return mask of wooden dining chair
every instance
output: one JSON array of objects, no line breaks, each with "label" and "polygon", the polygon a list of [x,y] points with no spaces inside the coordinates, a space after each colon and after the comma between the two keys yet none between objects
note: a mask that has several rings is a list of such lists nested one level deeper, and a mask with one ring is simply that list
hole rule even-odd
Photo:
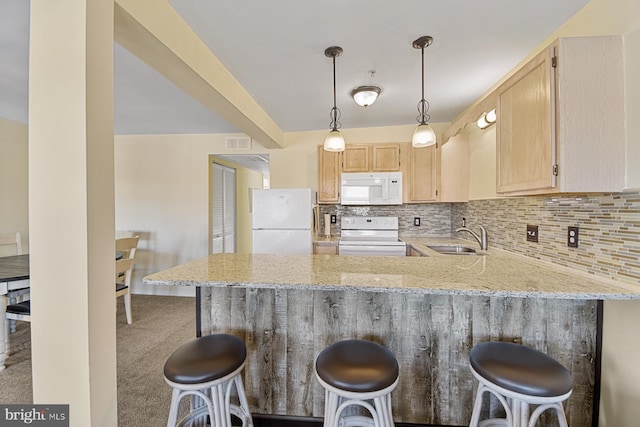
[{"label": "wooden dining chair", "polygon": [[[23,253],[21,232],[12,232],[10,233],[0,233],[0,256],[5,256],[22,255]],[[22,290],[9,291],[7,295],[10,304],[19,303],[29,299],[29,289],[20,289]],[[13,319],[9,322],[10,326],[9,329],[12,334],[16,331],[16,323]]]},{"label": "wooden dining chair", "polygon": [[124,301],[126,318],[128,324],[132,324],[131,291],[131,279],[133,267],[133,262],[139,238],[137,237],[116,238],[116,254],[120,255],[123,257],[116,261],[116,298],[123,296]]},{"label": "wooden dining chair", "polygon": [[[9,354],[9,333],[10,327],[14,333],[15,331],[15,321],[24,321],[29,322],[31,321],[30,314],[30,300],[25,301],[19,302],[7,305],[6,309],[4,326],[5,328],[5,350],[6,354]],[[11,327],[9,323],[13,323]]]},{"label": "wooden dining chair", "polygon": [[8,256],[15,255],[22,255],[22,241],[20,232],[13,232],[9,233],[0,233],[0,256],[5,256],[4,253]]},{"label": "wooden dining chair", "polygon": [[116,298],[123,296],[124,301],[127,324],[132,324],[131,301],[131,276],[133,263],[133,259],[125,258],[116,261]]}]

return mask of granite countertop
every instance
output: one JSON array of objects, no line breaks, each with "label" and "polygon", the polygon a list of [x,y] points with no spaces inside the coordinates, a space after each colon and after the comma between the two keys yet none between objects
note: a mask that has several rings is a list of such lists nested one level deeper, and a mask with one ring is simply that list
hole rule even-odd
[{"label": "granite countertop", "polygon": [[383,292],[405,292],[409,293],[574,299],[640,299],[640,289],[572,270],[491,248],[483,255],[443,255],[426,248],[426,244],[462,244],[476,248],[476,243],[459,239],[409,238],[401,238],[425,255],[421,257],[374,257],[319,255],[215,254],[145,277],[144,283],[155,285],[238,287],[325,290],[356,290]]}]

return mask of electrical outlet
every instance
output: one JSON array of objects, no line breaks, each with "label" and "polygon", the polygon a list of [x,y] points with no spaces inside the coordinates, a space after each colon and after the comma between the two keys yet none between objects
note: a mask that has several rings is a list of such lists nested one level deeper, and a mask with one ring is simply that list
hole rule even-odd
[{"label": "electrical outlet", "polygon": [[414,226],[420,226],[421,222],[421,221],[420,217],[414,217],[414,218],[413,222]]},{"label": "electrical outlet", "polygon": [[567,246],[570,247],[577,248],[578,246],[579,227],[571,226],[569,226],[568,229],[567,242]]},{"label": "electrical outlet", "polygon": [[538,226],[536,225],[527,225],[527,229],[526,240],[530,242],[538,242]]},{"label": "electrical outlet", "polygon": [[332,224],[336,224],[337,222],[337,216],[338,215],[332,214],[330,218],[330,223]]}]

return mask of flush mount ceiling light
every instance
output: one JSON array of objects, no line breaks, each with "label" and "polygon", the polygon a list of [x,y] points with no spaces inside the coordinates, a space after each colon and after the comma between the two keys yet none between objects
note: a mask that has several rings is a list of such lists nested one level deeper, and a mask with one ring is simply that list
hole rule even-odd
[{"label": "flush mount ceiling light", "polygon": [[336,57],[341,55],[343,51],[342,47],[335,46],[325,49],[325,56],[332,58],[333,62],[333,107],[330,112],[331,122],[330,124],[331,130],[324,140],[324,150],[337,152],[345,150],[345,141],[341,133],[338,129],[341,127],[341,123],[339,122],[340,112],[336,105],[336,72],[335,61]]},{"label": "flush mount ceiling light", "polygon": [[381,92],[380,88],[376,86],[360,86],[352,91],[351,94],[357,104],[366,108],[374,103]]},{"label": "flush mount ceiling light", "polygon": [[427,147],[436,144],[436,136],[434,131],[428,123],[430,117],[428,113],[429,107],[429,103],[425,100],[424,91],[424,49],[432,44],[433,40],[432,36],[424,36],[419,38],[412,43],[412,46],[417,49],[421,49],[422,59],[422,97],[417,106],[419,114],[417,120],[419,124],[415,130],[412,139],[412,147]]},{"label": "flush mount ceiling light", "polygon": [[496,114],[496,110],[494,109],[486,113],[483,113],[476,123],[477,125],[480,129],[484,129],[496,122],[497,115]]},{"label": "flush mount ceiling light", "polygon": [[351,94],[354,100],[357,104],[366,108],[374,103],[381,92],[380,88],[376,86],[360,86],[352,91]]}]

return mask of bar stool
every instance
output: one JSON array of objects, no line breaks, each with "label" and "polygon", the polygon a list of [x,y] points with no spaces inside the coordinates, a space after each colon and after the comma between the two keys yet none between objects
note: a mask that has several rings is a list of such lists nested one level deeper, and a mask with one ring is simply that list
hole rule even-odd
[{"label": "bar stool", "polygon": [[[231,414],[242,420],[242,427],[254,427],[245,393],[241,376],[246,360],[246,347],[242,340],[234,336],[226,334],[214,334],[190,340],[177,349],[166,361],[164,367],[165,381],[173,388],[171,405],[167,427],[188,425],[192,422],[210,416],[211,424],[218,427],[231,427]],[[190,412],[176,425],[180,400],[187,395],[193,395]],[[235,385],[239,405],[231,404],[231,391]]]},{"label": "bar stool", "polygon": [[399,371],[398,363],[392,352],[383,346],[373,342],[362,340],[346,340],[332,344],[321,351],[316,359],[315,366],[316,377],[325,390],[325,398],[324,427],[338,427],[342,413],[347,407],[356,406],[363,407],[370,413],[371,417],[359,415],[347,415],[342,417],[345,426],[362,425],[380,427],[393,427],[390,393],[398,385]]},{"label": "bar stool", "polygon": [[[470,364],[472,373],[479,383],[471,420],[470,427],[499,425],[511,427],[533,427],[542,413],[549,409],[555,410],[560,427],[568,427],[562,403],[571,395],[573,382],[572,377],[568,370],[556,360],[537,350],[518,344],[506,342],[486,342],[475,345],[470,352]],[[504,407],[506,419],[490,419],[479,422],[484,393],[492,393]],[[534,411],[530,415],[530,405],[537,405]]]}]

